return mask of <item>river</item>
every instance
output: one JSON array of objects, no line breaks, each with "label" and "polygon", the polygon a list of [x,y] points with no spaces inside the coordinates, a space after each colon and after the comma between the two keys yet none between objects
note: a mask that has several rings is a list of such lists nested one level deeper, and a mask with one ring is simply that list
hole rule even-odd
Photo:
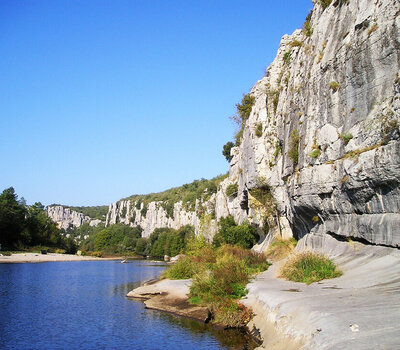
[{"label": "river", "polygon": [[141,281],[157,277],[166,267],[162,264],[139,260],[133,260],[126,264],[114,261],[94,261],[11,264],[0,264],[0,349],[7,349],[145,349],[253,349],[255,345],[244,334],[237,331],[214,331],[210,326],[156,311],[145,309],[143,302],[126,299],[125,295],[134,288],[140,285]]}]

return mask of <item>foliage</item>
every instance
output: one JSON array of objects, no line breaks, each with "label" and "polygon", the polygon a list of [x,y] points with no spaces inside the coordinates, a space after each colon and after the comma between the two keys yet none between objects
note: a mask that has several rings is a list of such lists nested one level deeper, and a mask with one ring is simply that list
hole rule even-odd
[{"label": "foliage", "polygon": [[317,158],[319,157],[321,153],[320,149],[316,148],[318,149],[314,149],[309,153],[309,157],[313,158]]},{"label": "foliage", "polygon": [[187,210],[195,210],[196,199],[204,201],[208,200],[212,194],[217,192],[219,184],[228,176],[226,175],[221,175],[209,180],[204,179],[196,180],[191,183],[187,184],[158,193],[153,193],[145,195],[133,195],[123,200],[129,200],[134,203],[137,210],[140,210],[142,205],[147,208],[148,204],[151,202],[161,202],[161,206],[166,209],[168,216],[173,217],[173,207],[175,203],[182,201],[183,203],[183,207]]},{"label": "foliage", "polygon": [[296,246],[297,242],[295,238],[291,238],[287,240],[285,240],[281,238],[276,238],[269,246],[265,254],[268,260],[273,261],[278,261],[283,259],[290,255],[290,254]]},{"label": "foliage", "polygon": [[85,215],[85,216],[89,216],[92,220],[93,219],[105,220],[108,210],[108,206],[91,206],[93,207],[87,206],[88,207],[82,206],[64,206],[63,204],[63,207],[79,212]]},{"label": "foliage", "polygon": [[296,47],[301,47],[303,44],[303,42],[295,39],[293,39],[289,44],[291,48]]},{"label": "foliage", "polygon": [[240,145],[245,123],[246,121],[249,117],[253,106],[255,102],[255,97],[249,93],[248,94],[244,94],[242,99],[240,103],[236,104],[237,114],[231,118],[238,124],[240,128],[238,132],[237,132],[235,136],[236,142],[236,146]]},{"label": "foliage", "polygon": [[341,276],[342,272],[338,269],[332,261],[323,255],[310,252],[304,252],[294,256],[285,263],[280,272],[282,277],[295,282],[303,282],[308,285],[314,282],[320,281],[320,280],[333,278]]},{"label": "foliage", "polygon": [[289,50],[285,52],[283,56],[283,61],[285,65],[286,63],[286,65],[290,63],[291,57],[291,51]]},{"label": "foliage", "polygon": [[221,218],[218,224],[219,228],[213,239],[213,244],[216,248],[224,244],[238,245],[244,248],[250,248],[259,241],[259,236],[256,229],[247,222],[242,223],[244,224],[238,225],[236,224],[232,216],[229,216],[225,218]]},{"label": "foliage", "polygon": [[191,225],[186,225],[179,229],[180,230],[175,230],[171,228],[158,228],[154,230],[151,234],[149,238],[148,245],[147,249],[150,255],[154,257],[164,257],[164,255],[175,256],[181,253],[185,252],[186,247],[188,243],[194,236],[194,229]]},{"label": "foliage", "polygon": [[263,133],[263,128],[262,123],[257,123],[256,125],[255,134],[257,137],[261,137]]},{"label": "foliage", "polygon": [[303,34],[308,37],[310,37],[312,35],[313,31],[311,24],[311,21],[313,10],[311,10],[306,17],[305,21],[303,25]]},{"label": "foliage", "polygon": [[238,193],[238,185],[239,184],[235,183],[227,186],[226,191],[226,195],[229,197],[233,198],[237,197]]},{"label": "foliage", "polygon": [[140,211],[142,217],[145,218],[147,213],[148,208],[147,207],[146,205],[143,205],[142,209]]},{"label": "foliage", "polygon": [[350,133],[342,133],[344,134],[339,134],[339,136],[344,142],[346,145],[353,137],[354,136]]},{"label": "foliage", "polygon": [[340,85],[339,83],[335,81],[331,81],[329,84],[329,88],[334,92],[338,91],[340,89]]},{"label": "foliage", "polygon": [[105,228],[101,228],[94,231],[81,245],[81,250],[88,251],[101,251],[107,254],[122,254],[127,255],[136,253],[136,248],[137,242],[141,237],[142,230],[139,226],[133,227],[121,224],[114,224],[116,225],[111,225]]},{"label": "foliage", "polygon": [[288,152],[288,154],[294,165],[295,163],[295,166],[298,162],[299,156],[299,150],[300,138],[299,134],[298,129],[293,129],[290,135],[290,146]]},{"label": "foliage", "polygon": [[190,258],[189,256],[184,256],[186,257],[181,258],[169,268],[167,269],[163,275],[163,277],[170,279],[187,279],[192,278],[197,271],[197,263]]},{"label": "foliage", "polygon": [[323,9],[324,11],[332,2],[332,0],[319,0],[318,2],[321,6]]},{"label": "foliage", "polygon": [[196,304],[207,306],[211,311],[215,322],[220,323],[229,327],[237,327],[245,325],[251,319],[251,311],[236,301],[247,294],[246,285],[253,274],[266,270],[270,266],[263,255],[257,254],[249,250],[234,246],[224,245],[217,249],[213,248],[202,240],[194,250],[190,251],[186,257],[181,259],[175,264],[168,268],[165,274],[166,277],[175,278],[192,278],[193,282],[190,288],[190,297],[189,302]]},{"label": "foliage", "polygon": [[0,242],[4,248],[13,248],[24,249],[28,247],[41,245],[56,249],[57,248],[63,249],[70,253],[76,253],[76,246],[72,239],[67,239],[61,236],[61,231],[53,221],[48,217],[43,205],[39,202],[27,207],[23,199],[19,200],[14,188],[11,187],[4,190],[0,195]]},{"label": "foliage", "polygon": [[222,153],[228,162],[230,162],[231,161],[233,157],[231,155],[231,150],[234,146],[234,144],[233,143],[229,141],[223,146],[223,150]]}]

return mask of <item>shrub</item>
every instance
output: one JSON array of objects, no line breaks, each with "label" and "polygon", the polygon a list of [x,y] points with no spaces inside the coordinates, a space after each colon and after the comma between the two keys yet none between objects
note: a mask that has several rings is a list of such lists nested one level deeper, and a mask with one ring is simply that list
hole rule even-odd
[{"label": "shrub", "polygon": [[294,39],[289,43],[291,44],[289,44],[291,48],[296,47],[300,47],[304,44],[302,43],[304,42]]},{"label": "shrub", "polygon": [[181,258],[167,269],[165,271],[163,274],[163,277],[171,279],[187,279],[191,278],[197,273],[199,269],[198,267],[199,265],[194,262],[190,257],[186,256],[182,258]]},{"label": "shrub", "polygon": [[101,258],[103,256],[103,252],[101,251],[95,251],[90,254],[91,256]]},{"label": "shrub", "polygon": [[238,185],[239,184],[235,183],[227,186],[226,193],[227,196],[233,198],[237,197],[238,193]]},{"label": "shrub", "polygon": [[288,155],[289,157],[295,165],[298,163],[299,155],[299,151],[300,137],[298,131],[298,129],[293,129],[290,135],[290,146],[288,151]]},{"label": "shrub", "polygon": [[320,280],[333,278],[341,276],[342,272],[338,269],[332,261],[323,255],[310,252],[303,252],[303,253],[296,255],[287,261],[281,269],[281,276],[289,280],[297,282],[302,282],[308,285],[314,282],[320,281]]},{"label": "shrub", "polygon": [[258,137],[261,137],[263,133],[263,128],[262,123],[257,123],[255,131],[255,135]]},{"label": "shrub", "polygon": [[283,56],[283,60],[284,64],[289,64],[291,59],[291,51],[289,50],[290,51],[286,51]]},{"label": "shrub", "polygon": [[312,35],[313,31],[311,24],[311,19],[313,11],[311,10],[308,14],[303,25],[303,33],[305,36],[310,37]]},{"label": "shrub", "polygon": [[290,255],[297,244],[297,242],[295,238],[291,238],[287,240],[283,240],[282,238],[276,238],[269,246],[265,254],[267,259],[273,261],[278,261],[283,259]]},{"label": "shrub", "polygon": [[232,216],[225,217],[227,218],[222,218],[219,222],[219,230],[215,235],[213,240],[213,244],[216,248],[224,244],[238,245],[244,248],[250,248],[258,242],[259,236],[256,229],[246,222],[240,225],[236,224]]},{"label": "shrub", "polygon": [[335,81],[331,81],[329,84],[329,88],[334,92],[338,91],[340,89],[340,85],[339,83]]},{"label": "shrub", "polygon": [[318,2],[321,6],[323,9],[324,10],[331,4],[332,0],[319,0]]},{"label": "shrub", "polygon": [[251,113],[252,108],[255,102],[255,97],[249,93],[244,95],[241,101],[241,103],[236,104],[237,114],[231,118],[239,125],[240,129],[239,130],[235,135],[236,145],[240,145],[243,133],[244,126],[245,122],[249,117]]},{"label": "shrub", "polygon": [[234,144],[233,143],[229,141],[223,147],[222,155],[223,153],[223,155],[229,163],[232,159],[231,152],[231,150],[234,146]]},{"label": "shrub", "polygon": [[142,209],[141,208],[140,212],[142,216],[142,217],[146,218],[147,211],[147,207],[144,205]]},{"label": "shrub", "polygon": [[321,151],[318,149],[314,149],[309,153],[309,157],[314,158],[318,158],[320,155]]},{"label": "shrub", "polygon": [[60,254],[65,254],[66,252],[66,250],[64,249],[57,249],[56,248],[55,253]]},{"label": "shrub", "polygon": [[353,137],[354,136],[350,133],[342,133],[344,134],[339,134],[339,136],[344,142],[346,145]]}]

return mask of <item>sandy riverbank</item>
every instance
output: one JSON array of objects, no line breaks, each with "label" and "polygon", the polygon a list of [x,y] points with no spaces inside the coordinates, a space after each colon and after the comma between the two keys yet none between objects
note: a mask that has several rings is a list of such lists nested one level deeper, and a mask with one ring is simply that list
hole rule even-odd
[{"label": "sandy riverbank", "polygon": [[115,260],[119,260],[122,258],[100,258],[88,256],[82,256],[65,254],[47,253],[49,254],[31,253],[17,253],[9,256],[0,256],[0,263],[36,263],[45,262],[68,261],[94,261]]}]

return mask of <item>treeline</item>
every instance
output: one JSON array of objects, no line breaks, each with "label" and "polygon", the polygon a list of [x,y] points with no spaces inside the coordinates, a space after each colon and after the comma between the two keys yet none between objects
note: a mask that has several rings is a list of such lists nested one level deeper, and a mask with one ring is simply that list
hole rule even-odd
[{"label": "treeline", "polygon": [[62,249],[69,253],[75,253],[77,249],[76,245],[73,239],[67,239],[62,236],[60,230],[57,226],[47,215],[42,204],[38,202],[28,207],[23,197],[19,200],[13,186],[4,190],[0,195],[0,242],[3,250],[25,249],[34,246],[41,246]]},{"label": "treeline", "polygon": [[189,225],[183,227],[178,230],[170,228],[159,228],[154,230],[151,234],[149,238],[145,238],[141,237],[142,231],[141,227],[132,227],[121,224],[117,224],[102,228],[93,229],[92,234],[82,243],[80,248],[84,254],[102,255],[105,254],[127,255],[136,255],[158,257],[165,257],[163,255],[174,256],[184,252],[189,241],[194,238],[194,228]]},{"label": "treeline", "polygon": [[[132,227],[121,224],[117,224],[106,227],[84,228],[75,229],[83,234],[87,234],[91,231],[90,236],[81,245],[81,249],[85,254],[104,255],[136,255],[156,257],[162,258],[166,255],[173,256],[184,253],[195,237],[195,231],[193,226],[188,225],[184,226],[177,230],[170,228],[158,228],[153,231],[148,238],[141,237],[142,231],[140,227]],[[213,245],[216,247],[226,244],[235,245],[248,249],[258,242],[259,237],[256,229],[247,222],[240,225],[236,224],[232,216],[220,219],[219,228],[214,238]]]}]

